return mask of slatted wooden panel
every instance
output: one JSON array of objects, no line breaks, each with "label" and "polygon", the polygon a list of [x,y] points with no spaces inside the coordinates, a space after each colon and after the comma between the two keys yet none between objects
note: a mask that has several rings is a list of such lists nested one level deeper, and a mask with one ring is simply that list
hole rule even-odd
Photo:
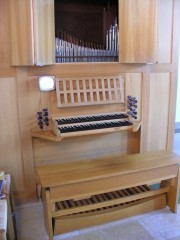
[{"label": "slatted wooden panel", "polygon": [[[61,201],[56,203],[56,211],[60,210],[60,211],[57,216],[64,216],[68,214],[77,214],[85,212],[97,211],[102,210],[108,208],[117,207],[121,205],[129,203],[124,200],[129,198],[127,197],[145,192],[151,191],[152,190],[150,186],[146,185],[141,185],[143,186],[131,187],[133,188],[124,189],[116,191],[99,194],[94,195],[89,198],[76,200],[71,199],[69,200]],[[129,202],[131,202],[137,200],[138,198],[137,199],[129,200]]]},{"label": "slatted wooden panel", "polygon": [[88,105],[105,104],[120,103],[124,103],[124,80],[122,76],[114,76],[104,77],[101,76],[97,77],[69,78],[56,78],[56,85],[57,101],[58,107],[64,107],[79,106]]}]

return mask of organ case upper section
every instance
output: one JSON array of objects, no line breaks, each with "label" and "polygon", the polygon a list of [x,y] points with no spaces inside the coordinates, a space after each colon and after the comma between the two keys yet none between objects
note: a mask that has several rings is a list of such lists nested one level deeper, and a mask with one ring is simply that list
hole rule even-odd
[{"label": "organ case upper section", "polygon": [[75,4],[73,0],[64,1],[66,0],[29,0],[25,2],[9,0],[9,22],[11,49],[11,64],[15,66],[46,65],[55,63],[55,53],[56,55],[56,62],[60,63],[69,62],[108,62],[131,63],[153,63],[157,61],[156,57],[157,39],[157,10],[158,0],[116,0],[86,1],[78,0]]}]

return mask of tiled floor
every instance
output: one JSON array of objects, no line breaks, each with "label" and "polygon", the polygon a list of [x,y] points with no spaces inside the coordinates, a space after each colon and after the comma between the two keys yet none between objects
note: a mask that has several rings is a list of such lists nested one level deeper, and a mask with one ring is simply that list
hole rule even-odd
[{"label": "tiled floor", "polygon": [[[107,224],[95,227],[73,232],[59,236],[54,237],[54,240],[66,239],[67,240],[180,240],[180,205],[179,205],[177,214],[172,213],[168,208],[137,216],[125,219]],[[22,206],[17,209],[17,222],[18,240],[48,240],[43,220],[43,213],[42,204],[40,203],[36,203]]]},{"label": "tiled floor", "polygon": [[[77,231],[59,236],[54,237],[54,240],[64,239],[69,240],[180,240],[180,203],[179,205],[177,214],[172,213],[168,208],[137,216],[125,219],[107,224],[100,226]],[[43,210],[41,202],[36,202],[38,203],[34,203],[23,205],[18,207],[16,213],[17,230],[18,236],[18,240],[47,240],[48,238],[47,234],[45,229],[44,222]],[[180,133],[175,135],[174,151],[180,154]]]}]

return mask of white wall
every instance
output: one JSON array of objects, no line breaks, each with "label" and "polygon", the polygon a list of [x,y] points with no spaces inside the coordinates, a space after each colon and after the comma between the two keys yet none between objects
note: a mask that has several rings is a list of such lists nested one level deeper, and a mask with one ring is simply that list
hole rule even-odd
[{"label": "white wall", "polygon": [[176,118],[175,122],[180,122],[180,50],[179,52],[179,64],[178,79],[178,84],[177,97],[176,112]]}]

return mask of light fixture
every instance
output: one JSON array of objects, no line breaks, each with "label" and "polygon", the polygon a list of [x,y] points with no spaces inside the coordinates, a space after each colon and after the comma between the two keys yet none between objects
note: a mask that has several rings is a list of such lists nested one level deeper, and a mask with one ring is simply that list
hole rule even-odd
[{"label": "light fixture", "polygon": [[52,76],[41,76],[43,77],[39,77],[39,87],[40,91],[51,91],[55,89],[55,78]]}]

